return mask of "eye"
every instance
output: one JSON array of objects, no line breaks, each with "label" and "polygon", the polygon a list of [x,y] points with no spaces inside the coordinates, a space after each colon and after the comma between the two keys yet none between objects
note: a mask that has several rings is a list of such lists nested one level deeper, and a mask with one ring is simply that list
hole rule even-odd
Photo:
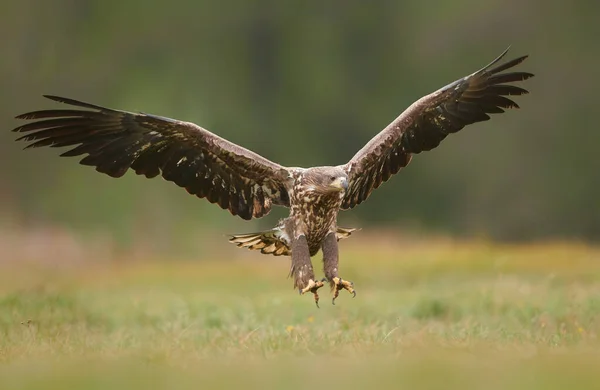
[{"label": "eye", "polygon": [[336,177],[335,176],[331,176],[330,179],[331,181],[335,181],[336,179]]}]

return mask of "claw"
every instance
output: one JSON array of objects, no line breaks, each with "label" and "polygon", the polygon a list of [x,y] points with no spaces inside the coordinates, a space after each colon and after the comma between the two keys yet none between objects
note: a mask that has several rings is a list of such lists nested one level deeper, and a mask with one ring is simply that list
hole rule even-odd
[{"label": "claw", "polygon": [[317,308],[319,308],[319,296],[317,292],[317,291],[320,288],[324,285],[323,281],[319,281],[315,282],[314,280],[310,279],[307,285],[304,289],[299,289],[300,295],[306,294],[305,293],[309,292],[313,293],[315,301]]},{"label": "claw", "polygon": [[332,279],[333,283],[333,289],[334,295],[332,299],[332,304],[335,305],[335,301],[339,295],[339,291],[342,289],[346,290],[353,295],[353,299],[356,295],[356,292],[353,286],[353,282],[344,280],[338,277],[335,277]]}]

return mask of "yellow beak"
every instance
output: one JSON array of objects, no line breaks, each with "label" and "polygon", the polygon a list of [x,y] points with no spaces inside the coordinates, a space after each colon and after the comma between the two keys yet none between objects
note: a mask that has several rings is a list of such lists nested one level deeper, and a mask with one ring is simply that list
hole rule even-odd
[{"label": "yellow beak", "polygon": [[344,177],[339,177],[331,183],[331,187],[338,189],[339,191],[346,190],[347,190],[348,186],[348,180]]}]

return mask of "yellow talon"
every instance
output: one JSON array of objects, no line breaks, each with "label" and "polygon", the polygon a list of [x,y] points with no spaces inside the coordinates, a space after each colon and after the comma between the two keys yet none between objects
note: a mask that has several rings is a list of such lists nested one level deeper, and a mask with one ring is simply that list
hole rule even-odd
[{"label": "yellow talon", "polygon": [[318,289],[324,286],[324,283],[321,281],[315,281],[311,279],[308,282],[307,286],[303,289],[300,290],[300,294],[302,295],[308,292],[310,292],[314,294],[315,303],[318,308],[319,306],[319,296],[317,292]]},{"label": "yellow talon", "polygon": [[342,289],[345,289],[355,297],[356,295],[356,291],[355,291],[353,283],[351,281],[347,281],[342,279],[338,277],[334,277],[332,280],[332,289],[334,294],[332,300],[332,304],[335,305],[335,301],[339,295],[339,291]]}]

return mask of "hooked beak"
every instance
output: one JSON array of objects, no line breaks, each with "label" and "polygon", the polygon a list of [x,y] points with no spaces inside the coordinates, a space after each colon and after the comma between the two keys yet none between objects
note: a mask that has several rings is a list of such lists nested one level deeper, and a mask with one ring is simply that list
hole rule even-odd
[{"label": "hooked beak", "polygon": [[347,190],[348,186],[348,182],[347,178],[343,177],[339,177],[334,181],[332,182],[331,186],[339,190],[339,191],[343,191]]}]

